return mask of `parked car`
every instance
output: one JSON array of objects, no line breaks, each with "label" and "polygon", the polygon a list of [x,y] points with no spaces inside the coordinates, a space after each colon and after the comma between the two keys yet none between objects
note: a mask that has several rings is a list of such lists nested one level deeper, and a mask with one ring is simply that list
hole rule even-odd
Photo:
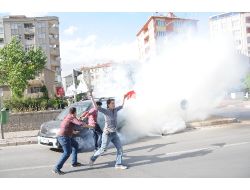
[{"label": "parked car", "polygon": [[[85,100],[72,104],[66,108],[53,120],[46,122],[42,124],[38,133],[38,144],[47,146],[52,148],[59,149],[61,148],[59,143],[57,140],[57,132],[59,131],[60,125],[65,116],[69,113],[70,106],[71,107],[76,107],[77,111],[77,117],[78,117],[85,111],[86,111],[90,110],[93,106],[91,100]],[[90,150],[94,148],[93,131],[87,128],[83,128],[79,126],[75,126],[75,130],[78,130],[80,133],[74,137],[77,141],[79,144],[79,149],[86,150]],[[104,124],[104,115],[100,112],[98,112],[98,123],[103,130]],[[107,98],[100,98],[102,99],[97,99],[103,103],[102,107],[106,108],[106,102]],[[119,130],[124,122],[123,120],[119,121],[118,122],[118,126]]]}]

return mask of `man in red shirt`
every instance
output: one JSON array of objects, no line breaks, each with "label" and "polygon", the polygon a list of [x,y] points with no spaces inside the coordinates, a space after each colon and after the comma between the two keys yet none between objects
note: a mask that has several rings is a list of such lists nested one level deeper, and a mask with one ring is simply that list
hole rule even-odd
[{"label": "man in red shirt", "polygon": [[[98,112],[99,111],[95,108],[92,108],[88,111],[84,112],[80,118],[82,118],[84,120],[86,118],[88,118],[88,126],[90,126],[92,131],[93,131],[93,135],[94,141],[95,151],[96,151],[100,148],[101,144],[102,130],[97,122]],[[99,101],[96,102],[96,103],[98,107],[101,107],[102,105],[103,104]]]},{"label": "man in red shirt", "polygon": [[61,169],[68,158],[69,158],[71,154],[72,152],[72,167],[77,167],[82,165],[81,163],[77,162],[78,144],[73,137],[74,131],[73,129],[75,125],[78,125],[84,127],[88,127],[85,123],[81,121],[76,118],[76,109],[75,107],[71,107],[69,110],[69,114],[65,117],[60,126],[60,129],[58,133],[58,137],[57,138],[59,142],[63,149],[63,153],[60,159],[56,165],[53,170],[54,173],[61,175],[65,174]]}]

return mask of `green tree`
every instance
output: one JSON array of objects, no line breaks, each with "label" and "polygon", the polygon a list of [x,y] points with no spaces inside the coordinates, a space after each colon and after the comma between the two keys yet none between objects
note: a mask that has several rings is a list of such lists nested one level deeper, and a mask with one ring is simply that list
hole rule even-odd
[{"label": "green tree", "polygon": [[244,82],[245,86],[248,91],[250,90],[250,73],[248,73],[244,80]]},{"label": "green tree", "polygon": [[42,71],[46,63],[46,59],[47,59],[45,54],[41,48],[32,48],[26,52],[21,43],[17,38],[13,38],[10,43],[5,45],[0,51],[0,84],[4,85],[8,85],[11,90],[13,97],[22,97],[23,93],[26,88],[28,84],[28,80],[34,79],[37,74]]}]

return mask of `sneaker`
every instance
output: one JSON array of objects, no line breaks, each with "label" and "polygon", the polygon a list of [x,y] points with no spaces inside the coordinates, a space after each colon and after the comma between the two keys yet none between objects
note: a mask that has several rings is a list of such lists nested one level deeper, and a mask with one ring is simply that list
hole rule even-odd
[{"label": "sneaker", "polygon": [[89,164],[89,166],[93,166],[94,165],[94,161],[90,159]]},{"label": "sneaker", "polygon": [[71,167],[79,167],[84,165],[78,162],[76,163],[71,165]]},{"label": "sneaker", "polygon": [[64,175],[66,173],[60,170],[53,169],[52,172],[59,175]]},{"label": "sneaker", "polygon": [[116,165],[115,168],[116,169],[124,170],[128,168],[127,166],[121,165]]}]

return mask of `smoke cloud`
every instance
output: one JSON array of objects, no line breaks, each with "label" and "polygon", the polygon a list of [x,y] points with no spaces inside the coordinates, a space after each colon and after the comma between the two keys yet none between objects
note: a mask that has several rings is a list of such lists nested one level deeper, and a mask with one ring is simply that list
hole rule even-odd
[{"label": "smoke cloud", "polygon": [[[106,74],[101,79],[94,91],[95,95],[99,97],[108,96],[115,96],[117,101],[118,106],[122,97],[128,90],[136,90],[136,98],[128,100],[125,105],[124,110],[119,114],[120,119],[125,118],[126,123],[122,130],[123,137],[126,139],[131,139],[143,136],[168,134],[180,131],[186,128],[185,120],[203,119],[207,118],[224,97],[226,92],[232,88],[240,86],[245,75],[248,70],[248,60],[243,56],[237,53],[233,47],[232,40],[228,38],[220,38],[212,40],[188,34],[184,34],[163,39],[159,45],[159,53],[146,62],[127,62],[116,65],[110,73]],[[188,101],[188,109],[184,112],[180,106],[182,100]]]}]

